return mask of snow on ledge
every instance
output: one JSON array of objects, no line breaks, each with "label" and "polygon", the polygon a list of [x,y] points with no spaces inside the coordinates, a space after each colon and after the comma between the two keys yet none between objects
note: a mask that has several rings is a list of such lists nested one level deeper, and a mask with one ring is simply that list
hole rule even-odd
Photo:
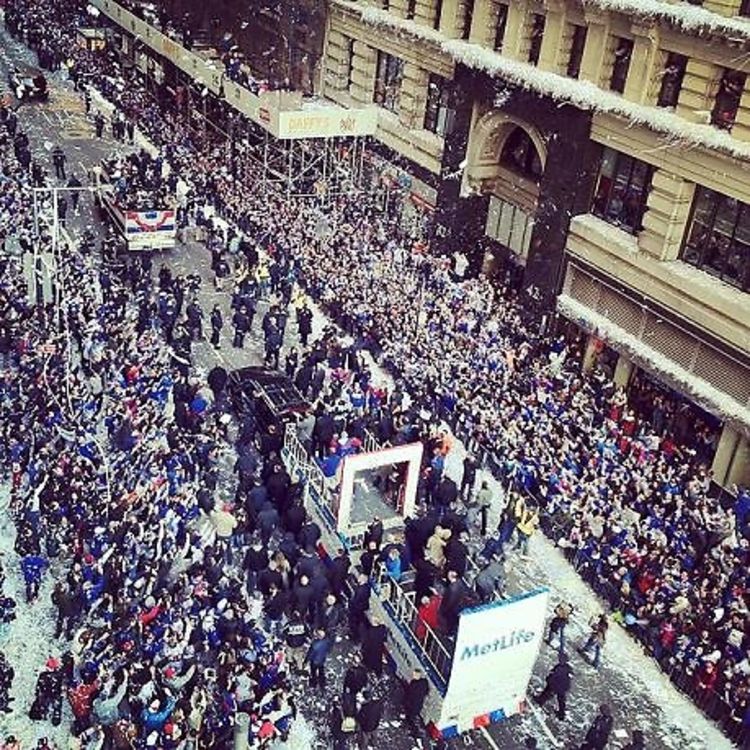
[{"label": "snow on ledge", "polygon": [[606,221],[592,214],[575,215],[571,220],[570,231],[586,239],[592,235],[596,237],[598,243],[613,247],[619,252],[626,254],[637,254],[639,250],[637,237],[621,228]]},{"label": "snow on ledge", "polygon": [[687,32],[695,32],[707,31],[720,35],[735,35],[737,40],[750,40],[750,21],[741,17],[726,17],[702,7],[683,2],[674,4],[656,0],[591,0],[590,4],[604,10],[636,16],[647,20],[652,19],[664,20]]},{"label": "snow on ledge", "polygon": [[717,412],[723,417],[750,427],[750,409],[696,375],[688,371],[667,357],[630,334],[604,316],[565,294],[560,294],[557,301],[557,310],[589,331],[595,333],[618,349],[663,377],[676,387],[713,412]]},{"label": "snow on ledge", "polygon": [[[645,21],[654,20],[663,20],[686,32],[697,33],[706,31],[724,37],[729,36],[728,41],[743,41],[750,40],[750,20],[743,17],[727,17],[699,6],[692,5],[686,2],[672,3],[661,0],[588,0],[585,5],[603,10],[637,17]],[[358,6],[357,10],[374,18],[381,13],[390,16],[389,12],[370,6],[361,7],[355,0],[335,0],[341,5]],[[415,22],[397,18],[394,20],[402,20],[443,38],[439,31],[419,25]]]},{"label": "snow on ledge", "polygon": [[[729,154],[737,158],[750,160],[750,144],[733,139],[729,133],[709,125],[691,122],[668,110],[630,102],[619,94],[601,89],[591,82],[572,79],[553,72],[540,70],[529,63],[512,60],[488,48],[466,41],[447,38],[437,30],[392,15],[387,11],[370,6],[362,6],[352,0],[335,0],[336,4],[357,13],[365,23],[375,27],[384,27],[436,45],[453,60],[473,69],[483,71],[493,77],[499,76],[524,89],[536,92],[559,102],[561,107],[568,103],[584,110],[621,116],[669,136],[675,147],[697,145]],[[750,38],[750,22],[726,19],[701,8],[687,5],[667,5],[657,0],[596,0],[601,5],[631,13],[643,7],[658,9],[659,13],[677,23],[679,17],[685,29],[710,27],[718,32],[728,33],[727,23],[735,32],[741,27]],[[653,15],[657,10],[648,10]]]}]

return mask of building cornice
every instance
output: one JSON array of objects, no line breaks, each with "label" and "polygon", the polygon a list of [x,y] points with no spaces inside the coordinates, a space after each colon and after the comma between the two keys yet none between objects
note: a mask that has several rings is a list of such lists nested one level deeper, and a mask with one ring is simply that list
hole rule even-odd
[{"label": "building cornice", "polygon": [[[690,148],[701,147],[729,154],[736,158],[750,161],[750,144],[734,138],[727,132],[706,124],[693,123],[668,110],[630,101],[616,93],[604,90],[590,82],[572,79],[554,72],[542,70],[528,63],[509,59],[501,54],[481,45],[461,40],[447,38],[437,30],[394,16],[388,12],[348,0],[332,0],[333,4],[357,14],[367,25],[391,30],[435,46],[451,57],[454,61],[474,70],[481,71],[492,77],[499,77],[519,87],[559,101],[561,106],[569,104],[582,110],[612,114],[626,119],[629,124],[641,125],[664,134],[674,148]],[[632,0],[601,0],[624,4]]]}]

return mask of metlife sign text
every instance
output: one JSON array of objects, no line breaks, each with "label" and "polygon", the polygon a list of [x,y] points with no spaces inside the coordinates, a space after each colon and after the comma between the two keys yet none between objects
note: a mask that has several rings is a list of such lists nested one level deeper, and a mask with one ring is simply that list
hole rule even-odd
[{"label": "metlife sign text", "polygon": [[535,635],[534,631],[518,630],[514,630],[509,634],[495,638],[492,642],[465,647],[459,656],[461,660],[468,659],[474,657],[484,656],[493,652],[499,651],[532,641]]},{"label": "metlife sign text", "polygon": [[475,718],[501,709],[508,718],[517,712],[524,699],[542,641],[548,596],[547,590],[539,590],[514,599],[498,602],[463,612],[460,619],[453,665],[441,713],[440,726],[445,727],[457,724],[463,728],[471,727]]}]

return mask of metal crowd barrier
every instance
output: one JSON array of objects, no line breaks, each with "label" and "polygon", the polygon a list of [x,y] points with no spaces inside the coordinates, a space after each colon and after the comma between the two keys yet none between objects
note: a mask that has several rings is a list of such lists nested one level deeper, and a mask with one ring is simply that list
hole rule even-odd
[{"label": "metal crowd barrier", "polygon": [[440,692],[444,693],[447,687],[450,675],[452,662],[452,651],[443,641],[436,631],[421,619],[415,601],[415,591],[406,591],[403,585],[388,576],[385,566],[381,564],[373,574],[372,581],[373,589],[388,613],[408,639],[420,658],[421,662],[429,671],[434,683]]}]

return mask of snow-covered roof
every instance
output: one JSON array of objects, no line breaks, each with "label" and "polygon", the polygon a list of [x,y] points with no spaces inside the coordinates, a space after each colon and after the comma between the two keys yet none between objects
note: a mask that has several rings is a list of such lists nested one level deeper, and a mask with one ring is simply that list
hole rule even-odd
[{"label": "snow-covered roof", "polygon": [[[541,70],[528,63],[512,60],[493,50],[471,42],[447,38],[438,31],[406,19],[397,18],[386,11],[369,6],[362,7],[350,0],[334,0],[337,4],[358,13],[366,24],[382,27],[433,43],[454,60],[470,68],[484,71],[490,75],[501,77],[524,89],[535,91],[562,103],[567,102],[583,110],[612,114],[626,118],[632,123],[644,125],[673,139],[675,147],[701,146],[729,154],[736,158],[750,160],[750,144],[733,138],[728,132],[709,125],[691,122],[666,109],[635,103],[614,92],[603,90],[591,82],[572,79],[554,72]],[[667,5],[656,0],[596,0],[600,2],[626,7],[632,6],[657,7],[666,12],[673,8],[686,12],[680,15],[685,24],[697,23],[696,18],[704,18],[699,12],[696,16],[692,11],[699,11],[717,21],[732,22],[747,28],[747,33],[750,38],[750,22],[737,19],[723,19],[715,14],[693,6]]]},{"label": "snow-covered roof", "polygon": [[[672,3],[661,0],[585,0],[585,6],[636,17],[645,21],[652,20],[662,20],[683,31],[697,34],[706,32],[738,41],[750,41],[750,18],[740,17],[727,17],[702,7],[685,2]],[[380,13],[397,21],[404,20],[393,17],[387,12],[371,6],[362,6],[354,0],[335,0],[336,4],[350,8],[373,19]],[[441,37],[439,32],[420,25],[413,21],[405,22]]]},{"label": "snow-covered roof", "polygon": [[685,31],[696,33],[707,31],[721,36],[732,35],[739,40],[745,41],[750,40],[750,19],[739,17],[726,17],[702,7],[683,2],[677,3],[668,3],[661,0],[588,0],[587,4],[601,9],[640,17],[646,19],[664,20]]}]

